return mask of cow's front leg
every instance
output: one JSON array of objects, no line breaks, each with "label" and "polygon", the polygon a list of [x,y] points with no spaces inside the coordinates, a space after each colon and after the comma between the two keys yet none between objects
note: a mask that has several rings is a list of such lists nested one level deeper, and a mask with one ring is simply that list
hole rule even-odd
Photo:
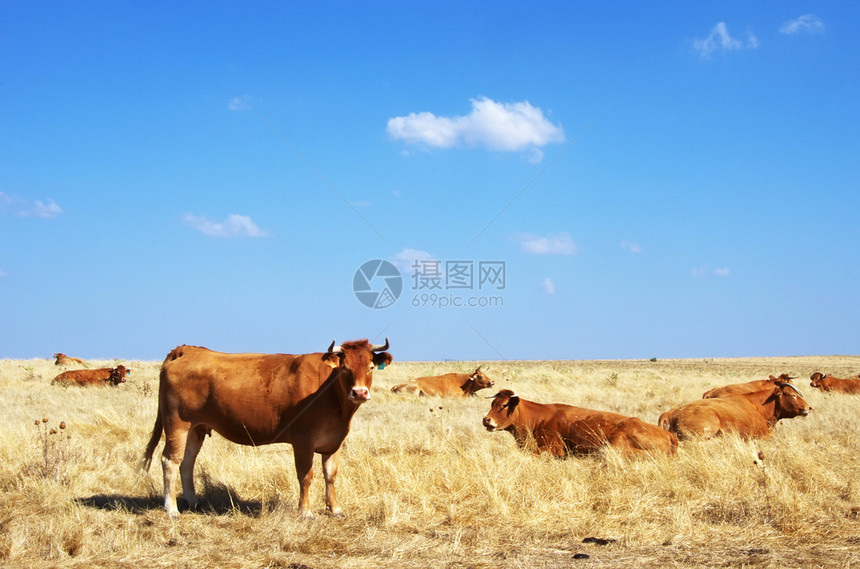
[{"label": "cow's front leg", "polygon": [[299,484],[299,502],[298,507],[300,516],[306,519],[313,518],[313,514],[309,511],[309,493],[310,487],[313,477],[313,451],[311,447],[305,448],[294,446],[294,454],[297,476]]},{"label": "cow's front leg", "polygon": [[332,454],[325,454],[321,455],[322,461],[322,465],[325,481],[325,486],[326,496],[325,498],[327,511],[332,515],[340,517],[344,515],[342,509],[337,505],[337,501],[335,487],[335,481],[337,474],[339,465],[340,449]]}]

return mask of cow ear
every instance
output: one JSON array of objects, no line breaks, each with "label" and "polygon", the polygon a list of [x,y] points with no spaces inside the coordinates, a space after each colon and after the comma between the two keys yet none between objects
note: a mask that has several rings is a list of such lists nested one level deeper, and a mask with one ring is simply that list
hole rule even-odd
[{"label": "cow ear", "polygon": [[509,398],[507,405],[512,412],[514,408],[519,404],[520,400],[519,396],[515,394],[512,394]]},{"label": "cow ear", "polygon": [[342,359],[342,354],[338,352],[327,352],[322,355],[322,360],[333,369],[337,369],[341,365]]},{"label": "cow ear", "polygon": [[382,352],[378,353],[373,353],[373,362],[374,366],[381,370],[387,365],[391,363],[393,360],[392,356],[387,352]]}]

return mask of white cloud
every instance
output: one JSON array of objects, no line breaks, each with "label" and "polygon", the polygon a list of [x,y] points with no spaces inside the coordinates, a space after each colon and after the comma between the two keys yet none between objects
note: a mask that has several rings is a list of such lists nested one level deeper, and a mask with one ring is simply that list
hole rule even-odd
[{"label": "white cloud", "polygon": [[243,111],[251,109],[249,101],[250,101],[250,97],[247,95],[240,97],[233,97],[228,104],[228,109],[232,111]]},{"label": "white cloud", "polygon": [[639,244],[634,242],[622,241],[621,244],[621,248],[627,251],[632,253],[639,254],[643,253],[644,251],[643,247]]},{"label": "white cloud", "polygon": [[731,51],[743,49],[756,49],[758,46],[758,40],[751,32],[747,31],[747,36],[745,41],[732,37],[728,31],[726,24],[723,22],[718,22],[711,30],[710,34],[706,37],[702,39],[697,39],[693,41],[692,49],[700,54],[702,58],[708,59],[714,51]]},{"label": "white cloud", "polygon": [[711,275],[718,277],[728,277],[730,274],[730,269],[726,267],[717,268],[712,271],[707,268],[699,267],[697,268],[693,268],[691,271],[692,276],[698,278],[702,278]]},{"label": "white cloud", "polygon": [[0,190],[0,213],[4,213],[9,212],[20,217],[30,217],[55,218],[62,213],[62,209],[51,198],[44,202],[40,200],[35,200],[32,204],[24,199],[16,196],[8,195]]},{"label": "white cloud", "polygon": [[471,100],[472,110],[469,115],[450,117],[437,116],[429,112],[414,113],[389,119],[386,129],[390,136],[410,144],[425,145],[433,147],[449,148],[457,146],[483,147],[499,151],[517,151],[530,149],[529,160],[535,162],[543,158],[542,151],[535,152],[536,147],[564,141],[563,129],[546,119],[541,109],[533,106],[529,102],[501,103],[484,97]]},{"label": "white cloud", "polygon": [[196,216],[190,213],[183,216],[183,223],[188,226],[207,235],[217,237],[266,237],[268,232],[259,228],[251,219],[250,217],[236,214],[231,214],[226,221],[220,222],[212,221],[203,216]]},{"label": "white cloud", "polygon": [[524,252],[534,254],[554,254],[573,255],[582,250],[581,246],[573,242],[569,233],[563,232],[564,233],[550,234],[543,236],[528,234],[519,234],[516,239],[520,242],[521,248]]},{"label": "white cloud", "polygon": [[542,281],[541,286],[542,289],[546,294],[551,295],[555,294],[556,290],[555,283],[548,277]]},{"label": "white cloud", "polygon": [[805,14],[793,20],[785,22],[779,30],[779,32],[788,35],[793,35],[799,33],[823,33],[825,26],[822,20],[813,14]]},{"label": "white cloud", "polygon": [[423,262],[430,261],[438,261],[434,256],[426,251],[409,248],[405,248],[394,256],[392,263],[405,275],[410,275],[416,270],[416,266],[420,268]]}]

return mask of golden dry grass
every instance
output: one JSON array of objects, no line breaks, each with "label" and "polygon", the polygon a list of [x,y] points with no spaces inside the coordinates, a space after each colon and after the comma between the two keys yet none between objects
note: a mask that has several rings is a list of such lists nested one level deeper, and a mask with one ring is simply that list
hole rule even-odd
[{"label": "golden dry grass", "polygon": [[[134,370],[129,382],[116,388],[66,388],[49,385],[60,369],[50,360],[0,361],[0,567],[283,567],[319,569],[341,567],[754,567],[852,567],[860,563],[860,429],[857,425],[860,396],[826,395],[804,386],[811,372],[819,370],[847,377],[860,371],[860,357],[832,356],[712,360],[498,362],[484,367],[497,384],[487,395],[504,386],[538,402],[560,402],[636,415],[651,423],[670,406],[699,398],[707,388],[791,371],[815,411],[807,417],[780,422],[772,439],[748,442],[734,438],[682,443],[677,455],[627,463],[611,451],[583,459],[556,460],[521,452],[507,433],[485,433],[480,422],[490,405],[486,399],[448,400],[391,394],[387,388],[415,376],[474,369],[477,362],[395,363],[376,375],[372,400],[358,411],[344,449],[337,489],[347,518],[324,516],[320,467],[312,491],[312,509],[321,514],[308,523],[295,515],[298,490],[290,446],[239,447],[214,436],[204,444],[195,474],[205,510],[170,521],[162,510],[159,447],[152,470],[144,475],[137,468],[155,418],[158,362],[93,362],[91,366],[126,364]],[[582,542],[587,537],[614,539],[607,546]],[[764,451],[764,464],[754,458]]]}]

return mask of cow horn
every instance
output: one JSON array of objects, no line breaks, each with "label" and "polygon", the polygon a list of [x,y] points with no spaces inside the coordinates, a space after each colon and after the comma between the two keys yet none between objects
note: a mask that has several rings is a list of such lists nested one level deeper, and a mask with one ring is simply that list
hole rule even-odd
[{"label": "cow horn", "polygon": [[386,337],[384,345],[372,345],[371,347],[371,351],[376,352],[386,351],[389,347],[389,341],[387,337]]},{"label": "cow horn", "polygon": [[787,387],[792,389],[793,390],[801,397],[803,397],[803,395],[797,387],[796,388],[793,384],[782,382],[777,383],[778,386],[783,388]]},{"label": "cow horn", "polygon": [[332,341],[332,342],[327,351],[327,353],[340,353],[343,351],[341,346],[339,345],[335,346],[335,341]]}]

